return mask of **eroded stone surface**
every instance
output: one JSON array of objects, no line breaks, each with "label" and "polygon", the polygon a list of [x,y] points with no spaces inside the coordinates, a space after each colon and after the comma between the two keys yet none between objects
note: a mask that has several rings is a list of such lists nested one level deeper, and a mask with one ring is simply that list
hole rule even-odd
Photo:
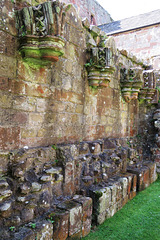
[{"label": "eroded stone surface", "polygon": [[[1,1],[2,11],[1,45],[0,52],[1,61],[0,68],[0,157],[0,226],[4,226],[0,231],[0,235],[6,239],[32,240],[36,238],[41,239],[65,239],[70,238],[79,239],[89,233],[91,224],[92,214],[96,224],[102,223],[105,219],[113,216],[128,200],[136,196],[137,190],[142,190],[156,180],[156,165],[159,172],[160,170],[159,132],[156,138],[157,144],[156,149],[153,139],[159,128],[158,111],[154,117],[156,131],[153,127],[153,113],[156,107],[152,104],[147,106],[145,102],[139,103],[137,99],[132,99],[129,104],[123,101],[121,93],[120,78],[120,66],[128,69],[139,68],[143,69],[143,64],[125,51],[119,52],[116,47],[113,38],[107,36],[95,26],[91,26],[87,20],[82,22],[73,6],[68,9],[64,23],[65,51],[63,57],[51,67],[44,66],[36,68],[29,62],[24,61],[23,56],[18,55],[17,35],[13,13],[14,7],[20,11],[24,6],[27,10],[21,10],[27,18],[26,13],[34,5],[38,11],[38,4],[42,4],[45,0],[34,1],[30,0],[22,1],[7,1]],[[100,55],[101,49],[110,49],[112,54],[110,64],[115,68],[110,77],[110,86],[103,89],[101,84],[99,89],[95,89],[89,86],[87,79],[86,63],[90,64],[87,48],[94,51]],[[43,8],[52,3],[44,3]],[[153,163],[155,155],[157,164]],[[23,27],[18,31],[24,32]],[[103,59],[102,63],[101,67],[105,64]],[[59,13],[59,7],[55,10]]]}]

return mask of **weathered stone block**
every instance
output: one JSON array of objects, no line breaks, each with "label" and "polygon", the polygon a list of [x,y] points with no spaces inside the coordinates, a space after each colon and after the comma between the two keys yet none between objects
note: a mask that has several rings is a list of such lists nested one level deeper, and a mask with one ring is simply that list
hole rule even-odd
[{"label": "weathered stone block", "polygon": [[130,199],[131,199],[136,196],[137,188],[138,180],[137,179],[137,175],[136,174],[132,174],[130,179],[129,182],[130,185],[128,189],[130,188],[130,192],[128,192],[129,198]]},{"label": "weathered stone block", "polygon": [[60,210],[59,208],[59,210],[54,212],[50,214],[49,214],[48,218],[49,216],[50,221],[53,221],[53,239],[58,240],[63,240],[67,239],[69,230],[69,211],[64,210]]},{"label": "weathered stone block", "polygon": [[8,56],[15,56],[16,45],[16,41],[15,37],[14,37],[6,32],[4,31],[0,31],[1,39],[1,43],[0,52]]},{"label": "weathered stone block", "polygon": [[94,190],[90,190],[90,195],[93,201],[93,213],[96,224],[100,224],[104,222],[106,218],[107,212],[108,208],[109,209],[111,202],[111,191],[109,187],[105,187],[103,188],[98,188]]},{"label": "weathered stone block", "polygon": [[70,195],[74,193],[75,189],[74,182],[74,162],[67,162],[65,165],[65,169],[64,182],[63,186],[64,190],[64,194],[66,195]]},{"label": "weathered stone block", "polygon": [[148,167],[150,167],[150,182],[152,183],[157,180],[157,176],[158,178],[156,171],[156,163],[152,163],[154,164]]},{"label": "weathered stone block", "polygon": [[22,214],[21,218],[22,216],[22,221],[27,222],[32,221],[34,217],[34,209],[32,208],[24,208],[21,214]]},{"label": "weathered stone block", "polygon": [[114,182],[111,186],[111,183],[109,187],[111,191],[111,204],[112,206],[116,204],[117,199],[116,195],[117,197],[117,186]]},{"label": "weathered stone block", "polygon": [[16,58],[10,57],[3,55],[1,55],[1,60],[0,73],[1,77],[4,76],[2,77],[15,78],[16,76]]},{"label": "weathered stone block", "polygon": [[71,236],[77,233],[82,231],[82,206],[79,204],[72,201],[66,201],[60,204],[58,204],[58,208],[67,210],[68,212],[69,210],[69,236]]},{"label": "weathered stone block", "polygon": [[24,227],[23,227],[18,231],[20,232],[16,232],[14,235],[14,238],[12,239],[19,240],[33,240],[35,238],[35,234],[31,229]]},{"label": "weathered stone block", "polygon": [[92,215],[92,199],[88,197],[75,196],[74,198],[74,202],[75,201],[81,204],[82,206],[82,237],[84,237],[88,235],[90,231],[91,227]]},{"label": "weathered stone block", "polygon": [[117,211],[119,211],[123,206],[123,199],[121,199],[117,202],[116,207]]},{"label": "weathered stone block", "polygon": [[128,168],[127,171],[131,173],[136,174],[137,178],[137,191],[139,191],[143,190],[143,174],[141,170],[137,168]]},{"label": "weathered stone block", "polygon": [[104,149],[116,149],[116,143],[115,145],[114,141],[107,139],[105,139],[104,142]]},{"label": "weathered stone block", "polygon": [[12,99],[13,100],[11,95],[8,95],[3,92],[0,92],[0,106],[1,108],[5,108],[6,109],[11,108],[12,103]]},{"label": "weathered stone block", "polygon": [[4,150],[8,150],[17,148],[19,147],[20,139],[20,127],[8,127],[4,128],[0,127],[0,137],[1,135],[0,143],[0,147],[1,145],[0,149]]},{"label": "weathered stone block", "polygon": [[96,143],[91,143],[89,144],[90,152],[94,154],[100,154],[101,152],[101,148],[100,144],[95,142]]},{"label": "weathered stone block", "polygon": [[123,206],[127,203],[128,199],[128,179],[124,177],[122,178],[120,178],[120,182],[122,186],[122,198],[123,202],[122,200],[122,206]]},{"label": "weathered stone block", "polygon": [[[87,154],[89,151],[89,147],[88,143],[84,142],[81,142],[79,146],[79,154]],[[84,160],[85,160],[85,159],[84,158]]]},{"label": "weathered stone block", "polygon": [[156,181],[157,177],[156,168],[156,163],[154,162],[144,162],[144,166],[147,166],[149,169],[149,179],[150,183],[154,183],[152,182]]},{"label": "weathered stone block", "polygon": [[116,202],[120,202],[118,201],[122,200],[123,196],[123,192],[122,185],[118,182],[116,183],[117,191],[116,198]]},{"label": "weathered stone block", "polygon": [[41,184],[40,184],[37,182],[32,182],[32,189],[31,187],[32,192],[37,192],[41,190]]},{"label": "weathered stone block", "polygon": [[111,217],[117,212],[117,204],[115,203],[116,204],[111,204],[111,205],[107,210],[106,219],[110,218]]},{"label": "weathered stone block", "polygon": [[30,113],[29,116],[29,124],[30,126],[34,126],[42,124],[44,120],[44,115],[40,113]]},{"label": "weathered stone block", "polygon": [[7,91],[8,89],[8,78],[6,77],[0,77],[0,90]]},{"label": "weathered stone block", "polygon": [[43,220],[45,221],[40,222],[36,222],[35,235],[35,239],[40,240],[49,240],[53,239],[53,224],[50,222]]},{"label": "weathered stone block", "polygon": [[40,97],[49,97],[50,92],[48,87],[43,85],[33,83],[29,83],[29,82],[25,84],[25,92],[27,96]]},{"label": "weathered stone block", "polygon": [[0,204],[0,216],[3,217],[9,217],[11,214],[12,201],[10,200],[3,202]]},{"label": "weathered stone block", "polygon": [[147,167],[143,167],[143,185],[144,189],[150,185],[150,175],[149,168]]},{"label": "weathered stone block", "polygon": [[21,128],[21,137],[25,139],[28,138],[32,138],[37,136],[37,129],[33,128],[29,128],[25,127],[27,128]]}]

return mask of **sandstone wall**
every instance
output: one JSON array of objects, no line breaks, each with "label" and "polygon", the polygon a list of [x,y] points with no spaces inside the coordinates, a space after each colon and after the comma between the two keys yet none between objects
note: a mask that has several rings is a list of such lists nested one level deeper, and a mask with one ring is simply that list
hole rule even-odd
[{"label": "sandstone wall", "polygon": [[[78,14],[82,19],[86,17],[89,19],[90,23],[90,24],[99,25],[112,22],[113,21],[109,13],[95,0],[59,0],[67,4],[70,3],[74,5]],[[37,4],[45,2],[44,0],[24,0],[26,1],[20,0],[16,0],[11,3],[15,3],[15,6],[19,8],[19,7],[23,7],[31,5],[37,5]]]},{"label": "sandstone wall", "polygon": [[91,224],[102,224],[106,219],[111,217],[127,203],[131,199],[136,196],[137,192],[141,191],[147,187],[157,179],[156,170],[156,164],[150,161],[143,161],[143,147],[141,139],[114,138],[102,140],[82,142],[77,144],[55,145],[51,147],[46,147],[16,150],[11,152],[7,155],[3,154],[3,162],[10,160],[7,168],[2,169],[0,181],[0,226],[1,240],[11,239],[14,240],[36,239],[61,240],[85,237],[90,232]]},{"label": "sandstone wall", "polygon": [[160,25],[158,24],[156,25],[147,27],[122,33],[116,34],[114,36],[115,42],[116,40],[116,45],[120,50],[125,49],[130,52],[136,56],[140,59],[143,59],[149,63],[147,64],[152,64],[154,68],[159,70],[160,68],[160,45],[159,41],[160,31]]},{"label": "sandstone wall", "polygon": [[89,86],[87,78],[87,71],[84,65],[87,61],[86,54],[86,39],[90,36],[86,29],[82,25],[81,20],[78,16],[76,10],[72,7],[67,13],[64,30],[65,44],[65,51],[64,56],[60,58],[58,62],[49,67],[36,68],[33,64],[29,64],[24,61],[18,51],[18,44],[17,31],[15,25],[14,8],[14,4],[10,0],[1,2],[2,17],[1,32],[2,43],[1,56],[1,67],[0,71],[1,75],[0,96],[1,118],[0,129],[1,135],[0,150],[9,150],[19,148],[26,146],[30,147],[41,146],[45,146],[62,142],[69,142],[87,140],[92,140],[105,137],[133,136],[137,134],[137,126],[139,106],[138,100],[133,100],[129,104],[124,101],[121,94],[120,81],[120,65],[132,67],[142,66],[128,57],[121,55],[116,49],[112,40],[107,40],[107,44],[111,47],[113,54],[113,63],[115,70],[111,77],[109,87],[94,89]]},{"label": "sandstone wall", "polygon": [[66,0],[62,0],[63,2],[68,3],[73,3],[77,10],[80,17],[82,18],[87,17],[89,19],[90,23],[90,24],[99,25],[112,22],[112,19],[109,13],[95,0],[70,0],[72,1]]},{"label": "sandstone wall", "polygon": [[[148,71],[146,81],[142,76],[142,71],[147,67],[125,51],[119,53],[112,38],[109,38],[95,26],[91,26],[86,19],[82,22],[73,6],[66,7],[56,2],[49,3],[33,8],[25,8],[21,11],[15,12],[30,4],[37,5],[36,1],[5,1],[1,0],[1,13],[2,19],[0,29],[1,33],[0,96],[0,225],[4,227],[0,229],[0,235],[5,239],[79,239],[90,232],[93,211],[93,217],[96,224],[102,223],[105,219],[114,215],[127,201],[135,196],[137,191],[142,190],[156,179],[156,164],[149,161],[154,159],[152,152],[154,133],[152,117],[158,97],[152,100],[152,96],[156,93],[152,70]],[[53,29],[52,36],[46,34]],[[56,17],[52,23],[52,15]],[[67,11],[62,13],[61,9]]]}]

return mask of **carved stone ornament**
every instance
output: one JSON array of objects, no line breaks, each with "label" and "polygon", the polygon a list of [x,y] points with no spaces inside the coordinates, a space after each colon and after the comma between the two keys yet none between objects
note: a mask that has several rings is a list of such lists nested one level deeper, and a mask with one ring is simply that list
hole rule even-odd
[{"label": "carved stone ornament", "polygon": [[34,63],[38,63],[49,64],[47,63],[58,61],[58,58],[64,54],[64,47],[65,41],[63,37],[64,24],[65,16],[66,11],[69,9],[70,5],[66,5],[56,0],[51,2],[46,2],[34,7],[26,7],[16,12],[16,18],[19,40],[20,45],[18,50],[21,52],[22,56],[25,60],[30,61]]},{"label": "carved stone ornament", "polygon": [[128,104],[131,100],[139,99],[138,98],[138,94],[143,83],[142,78],[142,69],[138,68],[132,68],[128,69],[124,68],[121,68],[120,71],[120,77],[121,89],[123,97]]},{"label": "carved stone ornament", "polygon": [[88,77],[89,85],[93,87],[108,87],[111,77],[112,73],[113,75],[114,69],[111,65],[112,52],[111,52],[110,48],[107,48],[95,47],[90,49],[90,58],[89,62],[85,65],[87,67],[88,73]]},{"label": "carved stone ornament", "polygon": [[157,95],[157,90],[155,89],[156,85],[156,79],[154,75],[154,71],[152,70],[147,70],[143,71],[143,76],[144,84],[143,89],[142,87],[139,94],[139,98],[140,102],[142,102],[146,101],[147,103],[151,103],[156,93]]}]

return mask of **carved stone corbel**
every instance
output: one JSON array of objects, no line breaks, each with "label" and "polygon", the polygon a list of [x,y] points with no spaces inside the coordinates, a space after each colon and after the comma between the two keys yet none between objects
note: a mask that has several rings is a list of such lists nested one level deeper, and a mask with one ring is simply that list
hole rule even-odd
[{"label": "carved stone corbel", "polygon": [[143,71],[143,78],[144,82],[143,89],[142,87],[139,94],[139,98],[140,102],[142,102],[146,101],[147,103],[151,103],[151,100],[152,102],[154,96],[157,92],[156,87],[156,79],[154,73],[154,71],[152,70],[147,70]]},{"label": "carved stone corbel", "polygon": [[22,56],[26,61],[37,64],[42,64],[46,65],[46,64],[58,61],[59,57],[64,54],[64,49],[65,41],[63,37],[63,33],[65,16],[66,11],[69,9],[70,5],[66,5],[56,0],[52,2],[46,2],[34,7],[26,7],[16,12],[16,18],[19,41],[19,50]]},{"label": "carved stone corbel", "polygon": [[88,73],[88,77],[89,85],[93,87],[108,87],[109,83],[111,79],[111,75],[113,74],[114,70],[114,68],[111,64],[112,53],[110,48],[100,47],[94,47],[90,49],[90,57],[89,62],[85,65],[87,68]]},{"label": "carved stone corbel", "polygon": [[121,89],[123,97],[128,104],[131,100],[139,99],[138,98],[138,94],[143,83],[142,78],[142,69],[138,68],[132,68],[128,69],[124,68],[121,68],[120,71],[120,77]]}]

